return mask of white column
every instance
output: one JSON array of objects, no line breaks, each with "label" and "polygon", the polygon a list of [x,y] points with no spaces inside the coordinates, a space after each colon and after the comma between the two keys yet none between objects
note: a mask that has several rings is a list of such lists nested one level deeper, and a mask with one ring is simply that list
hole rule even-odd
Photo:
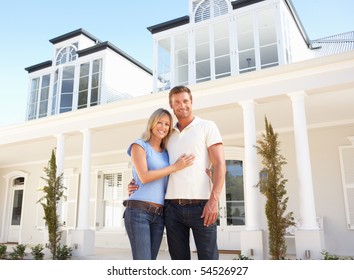
[{"label": "white column", "polygon": [[[56,151],[55,156],[56,154],[56,162],[57,170],[56,175],[57,177],[64,173],[64,161],[65,155],[64,157],[65,151],[65,135],[61,133],[56,135],[55,136],[57,140]],[[63,212],[63,204],[64,198],[63,198],[58,202],[57,207],[57,212],[60,218],[61,223],[63,223],[66,219]],[[65,238],[65,234],[63,234],[62,239],[63,244],[65,244],[66,239]]]},{"label": "white column", "polygon": [[89,229],[89,215],[90,183],[91,157],[91,132],[88,128],[82,131],[83,137],[82,163],[80,190],[79,195],[78,221],[78,229]]},{"label": "white column", "polygon": [[56,158],[57,172],[57,176],[61,175],[64,171],[64,160],[65,142],[65,136],[62,134],[57,134],[56,137],[57,141],[56,150]]},{"label": "white column", "polygon": [[299,185],[299,209],[302,220],[300,229],[318,229],[316,221],[316,217],[314,196],[313,187],[311,165],[309,149],[306,118],[304,102],[305,92],[299,92],[288,94],[292,101],[294,132],[295,140],[296,156]]},{"label": "white column", "polygon": [[244,169],[245,187],[245,195],[246,219],[246,230],[257,230],[261,229],[260,208],[260,189],[255,187],[259,181],[259,170],[257,158],[257,152],[255,147],[256,143],[256,135],[255,112],[255,102],[252,100],[248,100],[240,103],[243,109],[244,133],[245,157]]}]

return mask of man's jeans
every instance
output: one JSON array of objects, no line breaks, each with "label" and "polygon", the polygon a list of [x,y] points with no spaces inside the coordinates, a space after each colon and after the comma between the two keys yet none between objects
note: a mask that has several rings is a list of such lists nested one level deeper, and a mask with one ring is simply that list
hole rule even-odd
[{"label": "man's jeans", "polygon": [[181,206],[167,200],[165,202],[165,223],[166,227],[168,244],[170,255],[173,260],[187,260],[191,259],[190,244],[190,228],[192,231],[197,249],[198,259],[201,260],[217,260],[219,257],[217,245],[217,227],[216,223],[207,227],[204,226],[201,216],[206,202],[202,202],[198,204]]},{"label": "man's jeans", "polygon": [[127,207],[125,211],[124,216],[125,227],[130,240],[131,248],[134,260],[155,260],[157,257],[161,242],[163,234],[164,228],[164,219],[163,215],[153,214],[141,209],[137,208],[133,208]]}]

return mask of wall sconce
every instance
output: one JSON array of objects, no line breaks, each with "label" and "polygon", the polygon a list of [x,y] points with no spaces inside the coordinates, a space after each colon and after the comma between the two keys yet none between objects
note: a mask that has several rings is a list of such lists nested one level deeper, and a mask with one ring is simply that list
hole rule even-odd
[{"label": "wall sconce", "polygon": [[310,250],[305,250],[305,257],[306,259],[310,259],[311,257],[311,255]]}]

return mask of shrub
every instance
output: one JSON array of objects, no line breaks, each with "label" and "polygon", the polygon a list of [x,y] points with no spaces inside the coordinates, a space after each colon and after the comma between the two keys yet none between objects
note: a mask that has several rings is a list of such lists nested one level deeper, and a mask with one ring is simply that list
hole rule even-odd
[{"label": "shrub", "polygon": [[44,246],[41,244],[37,244],[36,246],[32,247],[31,252],[31,253],[33,257],[33,259],[38,260],[43,260],[44,256],[43,249],[44,251]]},{"label": "shrub", "polygon": [[65,245],[63,246],[59,245],[56,252],[56,259],[59,260],[66,260],[71,259],[72,255],[72,248]]},{"label": "shrub", "polygon": [[6,256],[7,246],[3,244],[0,244],[0,259],[4,259]]},{"label": "shrub", "polygon": [[10,258],[14,260],[22,260],[24,258],[25,254],[26,245],[22,244],[18,244],[17,246],[13,248],[13,252],[10,253]]}]

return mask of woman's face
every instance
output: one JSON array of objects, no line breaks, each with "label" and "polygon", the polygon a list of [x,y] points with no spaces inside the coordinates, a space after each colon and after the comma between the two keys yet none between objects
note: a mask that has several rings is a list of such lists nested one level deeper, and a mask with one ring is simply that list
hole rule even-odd
[{"label": "woman's face", "polygon": [[169,131],[171,125],[169,116],[167,115],[163,115],[158,121],[156,125],[153,127],[151,131],[153,136],[161,139],[165,138],[168,135]]}]

